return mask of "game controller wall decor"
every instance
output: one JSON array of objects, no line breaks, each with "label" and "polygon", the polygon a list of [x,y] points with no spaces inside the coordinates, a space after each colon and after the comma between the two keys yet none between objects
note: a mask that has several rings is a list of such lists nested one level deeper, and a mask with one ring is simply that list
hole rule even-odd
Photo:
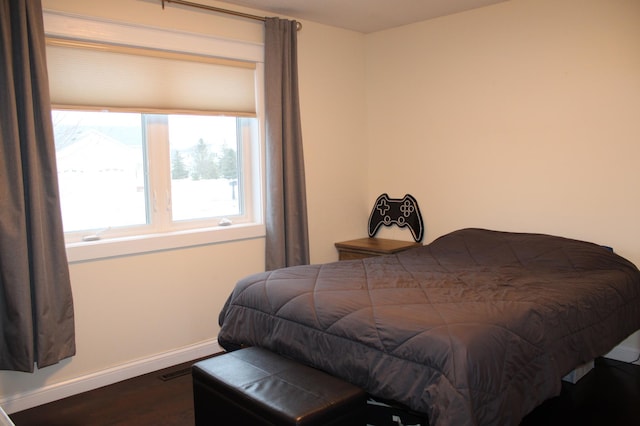
[{"label": "game controller wall decor", "polygon": [[390,226],[394,224],[400,227],[409,227],[415,241],[420,242],[423,237],[423,223],[420,211],[416,199],[407,193],[402,199],[395,199],[389,198],[388,194],[384,193],[378,197],[371,212],[369,219],[368,230],[369,237],[373,237],[379,229],[381,225]]}]

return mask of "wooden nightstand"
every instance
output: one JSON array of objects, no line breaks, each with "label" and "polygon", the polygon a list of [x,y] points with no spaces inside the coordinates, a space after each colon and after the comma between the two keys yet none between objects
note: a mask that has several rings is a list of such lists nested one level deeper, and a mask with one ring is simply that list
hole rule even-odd
[{"label": "wooden nightstand", "polygon": [[407,249],[421,246],[421,243],[395,240],[378,238],[363,238],[353,240],[334,243],[339,253],[339,260],[345,260],[360,259],[370,257],[397,253]]}]

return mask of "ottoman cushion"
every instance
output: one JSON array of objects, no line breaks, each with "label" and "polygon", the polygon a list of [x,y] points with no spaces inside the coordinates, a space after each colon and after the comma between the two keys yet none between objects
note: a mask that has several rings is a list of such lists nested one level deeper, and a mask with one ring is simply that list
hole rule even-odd
[{"label": "ottoman cushion", "polygon": [[298,363],[261,348],[251,347],[228,353],[196,363],[192,369],[196,425],[221,424],[288,425],[365,425],[366,393],[359,388],[316,369]]}]

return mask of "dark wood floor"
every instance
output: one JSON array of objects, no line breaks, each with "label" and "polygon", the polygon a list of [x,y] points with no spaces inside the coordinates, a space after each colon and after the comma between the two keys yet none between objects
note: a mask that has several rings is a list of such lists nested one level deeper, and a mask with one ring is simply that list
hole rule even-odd
[{"label": "dark wood floor", "polygon": [[[193,363],[186,363],[99,389],[10,415],[16,426],[138,426],[143,425],[166,426],[186,426],[195,424],[192,403],[192,386],[189,366]],[[604,359],[597,359],[595,368],[576,385],[565,384],[561,395],[546,402],[524,419],[521,426],[553,426],[558,425],[603,426],[634,426],[640,424],[640,366]]]},{"label": "dark wood floor", "polygon": [[18,426],[139,426],[146,425],[173,426],[194,425],[194,414],[192,402],[192,385],[190,373],[190,363],[186,363],[67,398],[10,415],[11,420]]},{"label": "dark wood floor", "polygon": [[567,425],[594,426],[598,425],[617,426],[635,426],[640,425],[640,366],[603,358],[595,360],[595,367],[575,385],[563,383],[563,389],[561,395],[545,402],[524,419],[520,426],[554,426]]}]

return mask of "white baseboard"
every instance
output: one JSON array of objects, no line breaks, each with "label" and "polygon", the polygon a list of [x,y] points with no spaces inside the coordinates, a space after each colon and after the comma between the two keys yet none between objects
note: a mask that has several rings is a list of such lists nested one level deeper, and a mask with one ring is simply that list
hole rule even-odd
[{"label": "white baseboard", "polygon": [[632,363],[640,366],[640,349],[626,346],[619,345],[609,352],[604,357],[628,363]]},{"label": "white baseboard", "polygon": [[14,424],[4,411],[0,405],[0,426],[15,426]]},{"label": "white baseboard", "polygon": [[24,410],[84,392],[112,384],[141,375],[214,354],[223,350],[218,344],[216,339],[211,339],[197,344],[149,357],[83,376],[50,385],[20,394],[10,396],[0,400],[0,406],[9,414]]}]

